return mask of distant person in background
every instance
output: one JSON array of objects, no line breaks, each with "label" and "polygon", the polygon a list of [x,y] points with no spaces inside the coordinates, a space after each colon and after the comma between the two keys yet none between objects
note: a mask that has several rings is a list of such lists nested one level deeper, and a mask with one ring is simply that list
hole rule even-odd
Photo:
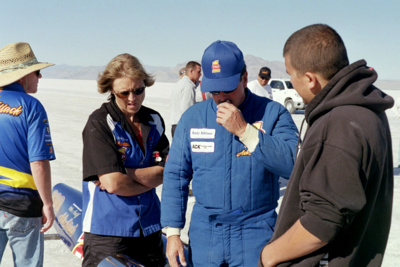
[{"label": "distant person in background", "polygon": [[209,92],[202,92],[201,89],[201,81],[199,81],[197,86],[196,87],[196,103],[201,102],[208,99],[212,98],[212,94]]},{"label": "distant person in background", "polygon": [[201,76],[201,65],[195,61],[191,61],[187,63],[185,70],[186,75],[181,78],[177,83],[172,92],[171,97],[170,110],[171,110],[170,114],[171,132],[173,138],[175,129],[178,122],[181,116],[188,108],[196,103],[196,94],[195,90],[198,82]]},{"label": "distant person in background", "polygon": [[[44,233],[51,228],[55,218],[52,199],[51,186],[51,170],[49,161],[55,159],[48,118],[45,109],[37,99],[29,95],[37,92],[39,80],[42,76],[40,70],[53,65],[49,63],[42,63],[38,61],[28,43],[12,43],[0,49],[0,123],[1,127],[0,134],[0,263],[8,241],[10,245],[14,261],[14,266],[18,267],[43,266],[44,242]],[[11,262],[3,262],[2,266],[11,266]]]},{"label": "distant person in background", "polygon": [[109,101],[91,114],[83,131],[83,211],[84,253],[83,266],[97,266],[101,260],[110,255],[119,254],[124,254],[146,266],[165,266],[165,257],[161,233],[160,216],[160,202],[155,189],[158,185],[162,184],[164,165],[169,149],[169,143],[165,133],[165,127],[163,119],[158,112],[142,105],[147,88],[154,84],[154,79],[147,73],[138,59],[130,54],[120,54],[110,61],[98,81],[98,89],[100,93],[109,93]]},{"label": "distant person in background", "polygon": [[259,72],[257,79],[252,81],[248,83],[248,89],[255,94],[264,97],[266,97],[272,100],[273,99],[272,90],[272,89],[268,83],[271,77],[271,70],[267,67],[262,67]]},{"label": "distant person in background", "polygon": [[184,76],[186,72],[185,68],[181,68],[178,73],[180,79]]}]

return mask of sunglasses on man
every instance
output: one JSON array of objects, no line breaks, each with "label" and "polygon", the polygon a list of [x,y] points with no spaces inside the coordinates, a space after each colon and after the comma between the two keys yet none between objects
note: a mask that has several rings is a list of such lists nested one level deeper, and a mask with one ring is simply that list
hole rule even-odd
[{"label": "sunglasses on man", "polygon": [[210,93],[213,95],[218,95],[222,92],[226,94],[229,94],[236,90],[236,87],[235,89],[228,91],[211,91]]},{"label": "sunglasses on man", "polygon": [[120,93],[115,92],[115,96],[116,95],[120,98],[125,98],[129,97],[130,93],[132,93],[137,96],[142,94],[144,91],[146,87],[145,86],[137,89],[136,89],[128,91],[118,92]]}]

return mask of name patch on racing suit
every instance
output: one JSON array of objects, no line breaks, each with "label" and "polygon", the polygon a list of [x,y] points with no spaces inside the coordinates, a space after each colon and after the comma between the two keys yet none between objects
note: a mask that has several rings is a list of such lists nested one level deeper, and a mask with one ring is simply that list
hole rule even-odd
[{"label": "name patch on racing suit", "polygon": [[215,144],[214,142],[206,142],[198,141],[194,141],[192,142],[191,143],[191,148],[192,152],[197,153],[212,153],[214,152]]},{"label": "name patch on racing suit", "polygon": [[193,139],[215,139],[215,134],[216,130],[215,129],[199,128],[191,128],[190,131],[190,138]]}]

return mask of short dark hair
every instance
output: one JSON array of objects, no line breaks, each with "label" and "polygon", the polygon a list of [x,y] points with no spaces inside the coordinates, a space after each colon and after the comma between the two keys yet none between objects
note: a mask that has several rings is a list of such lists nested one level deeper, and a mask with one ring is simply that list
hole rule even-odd
[{"label": "short dark hair", "polygon": [[290,58],[290,62],[293,68],[300,73],[304,73],[308,71],[314,72],[319,74],[325,79],[330,80],[336,73],[349,64],[347,53],[343,40],[335,30],[329,26],[324,24],[313,24],[299,30],[292,34],[286,42],[284,47],[283,54],[284,57],[288,56]]},{"label": "short dark hair", "polygon": [[247,68],[245,63],[244,66],[241,71],[240,77],[240,81],[244,75],[247,71]]},{"label": "short dark hair", "polygon": [[186,65],[186,74],[187,72],[188,74],[190,69],[194,69],[197,67],[195,66],[200,66],[201,68],[201,64],[195,61],[189,61]]}]

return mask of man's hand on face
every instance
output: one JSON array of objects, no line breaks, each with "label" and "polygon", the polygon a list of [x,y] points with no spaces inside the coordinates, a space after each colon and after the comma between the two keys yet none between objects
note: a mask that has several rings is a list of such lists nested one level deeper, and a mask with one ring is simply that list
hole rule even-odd
[{"label": "man's hand on face", "polygon": [[228,131],[237,136],[240,138],[244,135],[247,124],[243,117],[241,111],[227,100],[227,102],[222,103],[218,104],[217,109],[218,107],[217,114],[217,120],[216,118],[217,123],[225,127]]}]

